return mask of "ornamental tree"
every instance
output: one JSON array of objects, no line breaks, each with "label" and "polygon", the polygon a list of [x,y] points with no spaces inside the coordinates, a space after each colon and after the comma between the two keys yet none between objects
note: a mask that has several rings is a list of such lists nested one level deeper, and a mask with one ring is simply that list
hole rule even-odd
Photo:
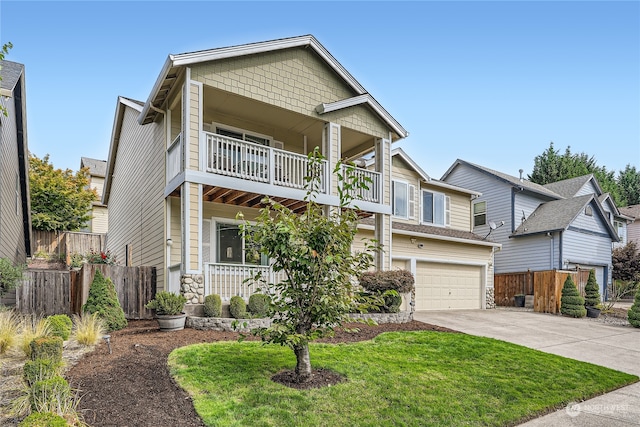
[{"label": "ornamental tree", "polygon": [[[366,182],[358,179],[354,174],[355,168],[348,165],[343,174],[342,164],[338,164],[333,172],[338,178],[339,206],[326,209],[315,201],[319,189],[321,174],[312,172],[307,180],[307,194],[304,200],[306,204],[304,213],[298,214],[287,207],[268,198],[263,199],[265,206],[260,212],[254,224],[244,222],[242,232],[247,242],[272,260],[273,272],[284,272],[284,281],[270,284],[259,272],[251,279],[261,285],[262,291],[270,296],[273,321],[270,327],[254,329],[252,333],[261,337],[263,342],[285,345],[293,350],[297,361],[295,371],[298,383],[311,380],[312,374],[308,342],[334,334],[334,329],[340,327],[349,320],[348,314],[364,308],[357,299],[354,285],[355,279],[372,266],[373,258],[372,252],[379,248],[374,240],[366,239],[364,251],[355,253],[350,249],[357,230],[358,217],[356,208],[352,206],[352,193],[367,188]],[[310,171],[319,171],[323,158],[317,148],[309,155]]]},{"label": "ornamental tree", "polygon": [[564,315],[578,318],[586,316],[586,309],[584,306],[584,298],[580,296],[571,275],[568,275],[562,290],[561,305],[561,313]]},{"label": "ornamental tree", "polygon": [[601,300],[598,283],[597,283],[595,275],[595,269],[590,269],[588,280],[585,286],[585,306],[595,307],[601,304]]},{"label": "ornamental tree", "polygon": [[70,169],[63,170],[54,168],[53,164],[49,163],[49,155],[41,159],[30,153],[29,158],[29,179],[31,202],[32,225],[35,230],[58,231],[76,231],[85,226],[90,217],[91,203],[97,199],[97,194],[94,189],[88,189],[89,181],[88,169],[84,168],[74,174]]}]

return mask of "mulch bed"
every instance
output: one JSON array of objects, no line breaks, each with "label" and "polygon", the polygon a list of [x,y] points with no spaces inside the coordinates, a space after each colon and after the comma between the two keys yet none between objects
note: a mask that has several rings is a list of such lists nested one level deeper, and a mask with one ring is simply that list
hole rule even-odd
[{"label": "mulch bed", "polygon": [[[88,424],[95,427],[102,426],[166,426],[185,427],[204,426],[202,420],[198,417],[188,394],[175,384],[168,371],[167,356],[173,349],[191,344],[233,340],[237,340],[239,334],[230,332],[204,331],[187,328],[180,331],[160,332],[156,321],[129,321],[129,326],[121,331],[113,332],[110,339],[112,351],[110,355],[106,343],[100,343],[93,352],[84,356],[66,375],[72,388],[80,390],[81,398],[78,409]],[[335,337],[321,341],[332,343],[355,342],[370,339],[383,332],[424,330],[455,332],[449,329],[416,321],[402,324],[382,324],[377,326],[351,325],[361,330],[355,333],[337,332]],[[329,372],[318,372],[314,378],[320,385],[324,382],[339,380]],[[285,372],[280,380],[286,382],[289,377]]]}]

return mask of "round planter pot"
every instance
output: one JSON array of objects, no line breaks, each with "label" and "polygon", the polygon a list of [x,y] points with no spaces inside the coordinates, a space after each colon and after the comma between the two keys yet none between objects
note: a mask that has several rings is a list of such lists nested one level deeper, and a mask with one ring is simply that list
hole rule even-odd
[{"label": "round planter pot", "polygon": [[594,318],[596,318],[600,316],[601,310],[597,308],[588,306],[586,306],[587,313],[587,317]]},{"label": "round planter pot", "polygon": [[182,313],[177,315],[157,315],[160,331],[171,331],[180,330],[184,329],[186,318],[186,313]]}]

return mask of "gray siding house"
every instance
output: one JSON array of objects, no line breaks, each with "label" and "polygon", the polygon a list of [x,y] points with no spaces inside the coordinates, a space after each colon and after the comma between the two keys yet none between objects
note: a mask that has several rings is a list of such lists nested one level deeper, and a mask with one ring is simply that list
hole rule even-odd
[{"label": "gray siding house", "polygon": [[[1,61],[0,104],[7,109],[7,117],[0,113],[0,257],[9,259],[15,264],[24,264],[31,253],[31,227],[28,170],[28,156],[24,65],[9,61]],[[14,295],[8,295],[2,302],[8,304],[14,303]]]},{"label": "gray siding house", "polygon": [[[472,189],[483,194],[472,202],[473,232],[501,244],[503,249],[495,254],[494,273],[571,269],[595,269],[602,296],[606,294],[606,285],[611,282],[611,259],[612,243],[620,240],[613,225],[613,218],[620,216],[615,206],[604,197],[593,175],[542,186],[531,182],[521,177],[516,177],[461,160],[456,160],[441,178],[444,182]],[[607,208],[603,207],[601,199],[605,202]]]}]

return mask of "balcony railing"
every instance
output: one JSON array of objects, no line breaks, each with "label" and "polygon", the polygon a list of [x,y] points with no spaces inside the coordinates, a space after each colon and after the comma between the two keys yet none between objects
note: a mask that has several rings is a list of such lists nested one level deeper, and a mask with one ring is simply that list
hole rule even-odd
[{"label": "balcony railing", "polygon": [[283,273],[275,273],[267,266],[257,266],[226,264],[211,263],[206,265],[207,290],[209,294],[219,294],[222,300],[227,301],[233,296],[237,295],[246,299],[252,294],[262,289],[260,283],[252,282],[245,282],[245,280],[250,278],[260,271],[265,279],[270,282],[274,282],[285,279]]},{"label": "balcony railing", "polygon": [[[352,168],[353,172],[358,181],[362,182],[363,181],[367,188],[354,188],[351,195],[355,199],[375,203],[381,203],[381,173],[359,168]],[[345,175],[347,167],[343,165],[342,170],[343,176]]]},{"label": "balcony railing", "polygon": [[183,135],[179,134],[170,145],[167,151],[166,162],[166,177],[168,182],[176,176],[182,171],[183,160],[182,155],[182,136]]},{"label": "balcony railing", "polygon": [[[309,160],[306,156],[250,142],[240,140],[216,134],[205,132],[206,138],[207,156],[206,171],[212,173],[229,176],[252,181],[267,183],[280,186],[298,189],[304,189],[307,182],[305,178],[312,173]],[[318,171],[314,172],[320,175],[320,193],[327,193],[328,162],[323,160]]]}]

